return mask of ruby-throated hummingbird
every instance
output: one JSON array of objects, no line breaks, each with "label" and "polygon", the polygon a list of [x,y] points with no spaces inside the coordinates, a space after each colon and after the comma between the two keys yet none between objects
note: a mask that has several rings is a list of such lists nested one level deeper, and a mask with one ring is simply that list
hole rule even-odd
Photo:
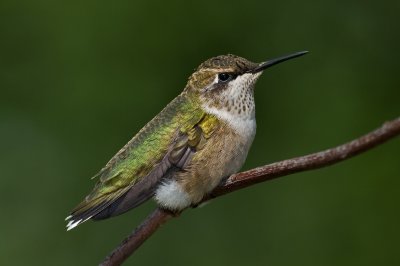
[{"label": "ruby-throated hummingbird", "polygon": [[223,179],[240,170],[246,158],[256,132],[254,93],[254,84],[264,70],[283,61],[304,55],[306,50],[257,64],[235,55],[225,55],[214,57],[202,63],[190,77],[184,90],[126,144],[106,165],[95,177],[98,181],[92,191],[71,213],[67,218],[69,230],[90,219],[103,219],[121,214],[135,207],[153,197],[160,207],[174,211],[178,211],[200,202],[205,195],[213,190]]}]

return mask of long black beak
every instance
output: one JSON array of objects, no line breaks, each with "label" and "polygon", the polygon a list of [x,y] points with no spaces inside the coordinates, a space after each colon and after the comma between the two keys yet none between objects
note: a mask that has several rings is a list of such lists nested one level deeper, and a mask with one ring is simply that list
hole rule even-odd
[{"label": "long black beak", "polygon": [[276,59],[269,60],[263,63],[262,63],[257,67],[256,68],[249,71],[247,72],[249,73],[253,73],[253,74],[264,70],[270,67],[293,58],[299,57],[309,52],[307,51],[300,51],[302,52],[298,52],[284,56],[276,58]]}]

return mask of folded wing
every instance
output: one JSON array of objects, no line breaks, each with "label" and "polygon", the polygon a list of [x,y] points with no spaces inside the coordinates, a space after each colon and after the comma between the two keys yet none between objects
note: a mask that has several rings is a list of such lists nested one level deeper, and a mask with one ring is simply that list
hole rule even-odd
[{"label": "folded wing", "polygon": [[[95,177],[99,179],[91,193],[75,208],[67,218],[69,230],[90,219],[102,219],[121,214],[139,205],[153,196],[157,184],[163,179],[184,168],[196,151],[196,147],[202,140],[202,133],[198,125],[205,115],[195,105],[180,95],[173,101],[159,114],[151,121],[126,145],[117,153]],[[178,114],[191,114],[185,116]]]}]

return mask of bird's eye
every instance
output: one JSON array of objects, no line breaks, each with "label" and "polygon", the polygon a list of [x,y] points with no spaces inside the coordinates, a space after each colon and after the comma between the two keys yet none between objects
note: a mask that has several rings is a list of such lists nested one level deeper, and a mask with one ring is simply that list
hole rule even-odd
[{"label": "bird's eye", "polygon": [[233,75],[228,73],[222,73],[218,74],[218,78],[220,80],[218,81],[225,82],[229,81],[233,79]]}]

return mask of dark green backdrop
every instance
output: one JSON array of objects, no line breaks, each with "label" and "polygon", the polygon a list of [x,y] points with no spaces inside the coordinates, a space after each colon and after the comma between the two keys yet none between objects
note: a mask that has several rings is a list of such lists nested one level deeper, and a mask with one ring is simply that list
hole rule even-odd
[{"label": "dark green backdrop", "polygon": [[[95,265],[155,207],[152,202],[119,217],[101,222],[88,222],[70,232],[65,231],[64,218],[92,187],[91,177],[149,120],[182,90],[193,69],[206,58],[231,52],[258,62],[299,50],[309,50],[311,54],[269,69],[257,83],[256,94],[258,132],[244,169],[331,147],[359,136],[400,114],[400,52],[399,1],[195,1],[100,1],[0,0],[0,208],[0,265]],[[298,174],[258,185],[223,197],[202,208],[188,211],[162,228],[127,261],[130,265],[399,265],[400,216],[399,212],[400,138],[353,159],[321,170]]]}]

